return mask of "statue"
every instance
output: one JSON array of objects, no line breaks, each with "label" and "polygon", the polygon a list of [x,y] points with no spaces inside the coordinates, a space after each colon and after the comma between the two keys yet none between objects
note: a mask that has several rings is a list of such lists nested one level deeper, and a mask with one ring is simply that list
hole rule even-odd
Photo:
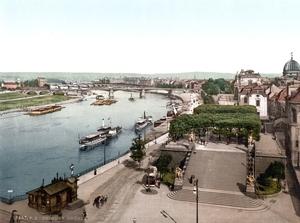
[{"label": "statue", "polygon": [[175,174],[176,178],[180,178],[181,179],[183,175],[182,174],[182,170],[178,167],[176,167]]},{"label": "statue", "polygon": [[253,136],[249,136],[248,141],[248,145],[252,146],[254,142],[253,138],[251,137]]},{"label": "statue", "polygon": [[254,177],[252,174],[249,174],[247,177],[247,184],[250,185],[254,185],[255,178]]}]

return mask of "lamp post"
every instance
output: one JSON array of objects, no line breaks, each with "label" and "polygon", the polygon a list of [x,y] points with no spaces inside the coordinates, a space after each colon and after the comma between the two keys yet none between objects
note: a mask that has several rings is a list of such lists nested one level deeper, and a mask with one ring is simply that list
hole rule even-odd
[{"label": "lamp post", "polygon": [[73,176],[74,164],[72,163],[70,167],[71,173],[71,178]]},{"label": "lamp post", "polygon": [[194,188],[193,192],[196,196],[196,223],[198,223],[198,180],[197,178],[194,182]]}]

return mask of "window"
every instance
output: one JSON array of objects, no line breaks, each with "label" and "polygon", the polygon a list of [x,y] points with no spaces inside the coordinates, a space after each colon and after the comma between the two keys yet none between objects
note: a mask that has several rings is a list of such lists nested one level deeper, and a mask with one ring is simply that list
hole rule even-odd
[{"label": "window", "polygon": [[292,109],[292,122],[297,122],[297,113],[296,109]]},{"label": "window", "polygon": [[296,145],[295,145],[298,149],[299,145],[299,142],[300,141],[296,140]]},{"label": "window", "polygon": [[260,106],[260,100],[256,100],[256,106]]},{"label": "window", "polygon": [[244,103],[248,103],[247,97],[244,97]]}]

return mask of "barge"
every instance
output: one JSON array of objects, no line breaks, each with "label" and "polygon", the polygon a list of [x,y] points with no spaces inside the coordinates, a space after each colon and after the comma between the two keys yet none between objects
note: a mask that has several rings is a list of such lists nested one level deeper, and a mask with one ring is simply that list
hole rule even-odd
[{"label": "barge", "polygon": [[56,105],[55,105],[53,106],[48,106],[40,108],[29,110],[27,114],[30,115],[41,115],[54,112],[59,111],[64,107]]}]

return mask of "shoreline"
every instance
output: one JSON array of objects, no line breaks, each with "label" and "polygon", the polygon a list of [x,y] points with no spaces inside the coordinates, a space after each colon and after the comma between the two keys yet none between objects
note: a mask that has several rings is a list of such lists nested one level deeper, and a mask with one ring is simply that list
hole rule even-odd
[{"label": "shoreline", "polygon": [[33,109],[41,108],[46,106],[59,105],[73,103],[80,101],[83,98],[81,97],[78,97],[64,101],[61,101],[57,103],[43,104],[45,105],[32,106],[24,108],[19,108],[13,109],[2,111],[0,112],[0,116],[7,114],[18,112],[28,112],[28,110]]},{"label": "shoreline", "polygon": [[[147,149],[155,144],[159,142],[159,138],[165,135],[166,135],[167,138],[168,132],[169,119],[167,121],[156,127],[153,127],[146,135],[146,139],[148,142],[146,145],[146,149]],[[63,101],[59,103],[54,103],[57,104],[61,104],[59,105],[73,103],[80,101],[82,97],[79,97],[64,101]],[[183,99],[189,99],[190,97],[190,93],[184,93],[182,97],[182,101],[187,102],[187,101]],[[21,112],[26,112],[26,111],[19,109],[14,109],[12,110],[5,111],[8,113]],[[123,157],[128,157],[124,160],[128,159],[129,155],[130,154],[127,154],[122,157],[114,159],[116,160],[120,160],[125,158]],[[3,199],[13,199],[13,201],[15,197],[25,196],[23,195],[17,195],[13,197],[9,198],[3,197]],[[107,169],[114,161],[111,162],[105,165],[106,166],[105,168]],[[83,175],[84,176],[89,174],[90,173],[86,173],[78,177],[84,179]],[[43,106],[53,105],[53,103],[49,104],[40,106],[38,107],[45,107]],[[102,166],[97,169],[104,167],[105,166]],[[89,172],[93,174],[93,171]],[[2,203],[7,203],[3,201],[2,201]],[[13,203],[17,202],[19,201],[15,201]],[[33,107],[37,108],[38,106]],[[99,174],[102,170],[98,170],[100,171]]]}]

